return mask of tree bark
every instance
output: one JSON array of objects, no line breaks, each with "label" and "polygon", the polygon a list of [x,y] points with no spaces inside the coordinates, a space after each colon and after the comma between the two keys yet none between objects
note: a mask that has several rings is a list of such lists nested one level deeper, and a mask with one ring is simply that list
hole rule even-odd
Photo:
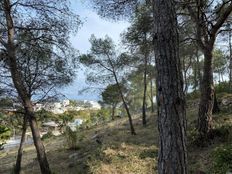
[{"label": "tree bark", "polygon": [[112,116],[111,117],[113,121],[115,118],[115,109],[116,107],[114,103],[112,106]]},{"label": "tree bark", "polygon": [[187,161],[186,138],[186,124],[185,99],[183,89],[183,80],[179,55],[179,39],[177,27],[177,18],[175,10],[175,4],[173,0],[153,0],[154,9],[153,9],[155,25],[154,26],[154,48],[156,57],[157,79],[157,94],[158,116],[159,142],[158,169],[158,174],[187,174]]},{"label": "tree bark", "polygon": [[26,136],[27,124],[27,120],[26,115],[24,115],[24,119],[23,123],[22,132],[20,143],[20,145],[18,151],[16,162],[15,168],[14,171],[15,174],[19,174],[21,170],[21,164],[23,152],[23,145],[25,141]]},{"label": "tree bark", "polygon": [[197,45],[196,57],[197,59],[197,70],[198,84],[199,90],[201,87],[202,80],[201,67],[199,57],[199,52],[198,54],[199,50]]},{"label": "tree bark", "polygon": [[142,122],[143,126],[146,126],[147,122],[146,117],[146,102],[147,86],[147,65],[148,57],[146,53],[145,52],[144,61],[144,73],[143,84],[144,88],[143,95],[143,99],[142,114]]},{"label": "tree bark", "polygon": [[208,50],[204,50],[204,55],[205,57],[203,71],[203,77],[201,87],[201,93],[199,109],[198,118],[198,127],[197,127],[201,138],[206,138],[208,134],[212,127],[212,113],[214,101],[214,92],[213,79],[212,60],[212,48]]},{"label": "tree bark", "polygon": [[232,49],[231,36],[232,34],[230,30],[229,32],[229,55],[230,53],[229,60],[229,86],[231,90],[230,92],[232,92]]},{"label": "tree bark", "polygon": [[40,135],[38,127],[36,123],[36,120],[34,116],[33,106],[31,100],[30,95],[28,92],[26,87],[25,87],[23,78],[21,72],[18,67],[17,62],[16,51],[16,47],[14,41],[15,34],[14,27],[14,22],[12,17],[11,10],[12,6],[11,5],[10,0],[4,0],[3,10],[4,10],[7,26],[8,38],[6,47],[8,55],[7,63],[10,69],[10,71],[13,83],[22,102],[27,117],[31,128],[35,147],[36,147],[37,155],[39,161],[41,172],[41,173],[45,174],[49,174],[51,173],[47,159],[44,147],[40,138]]},{"label": "tree bark", "polygon": [[[193,68],[194,72],[193,70],[194,78],[194,86],[193,84],[194,91],[196,91],[199,83],[198,82],[199,79],[197,79],[198,69],[198,67],[197,60],[194,60],[194,70]],[[198,60],[198,50],[196,50],[195,55]]]},{"label": "tree bark", "polygon": [[29,122],[29,124],[31,128],[34,144],[36,148],[37,153],[37,157],[40,165],[41,173],[46,174],[51,174],[50,167],[49,169],[49,164],[46,156],[45,149],[43,145],[42,141],[40,137],[40,133],[39,130],[34,113],[33,108],[32,102],[27,100],[25,109]]},{"label": "tree bark", "polygon": [[223,2],[219,8],[224,8],[220,12],[219,17],[212,21],[214,24],[212,25],[208,23],[207,15],[204,10],[205,6],[201,1],[196,1],[195,7],[190,3],[185,6],[188,10],[192,18],[196,25],[196,37],[197,43],[199,47],[203,51],[204,57],[204,61],[203,74],[202,81],[200,89],[201,93],[199,110],[198,117],[198,129],[200,137],[204,140],[207,136],[212,127],[212,114],[214,99],[213,73],[212,66],[212,53],[216,38],[220,29],[225,22],[231,13],[232,9],[232,3]]},{"label": "tree bark", "polygon": [[153,86],[152,77],[150,80],[150,84],[151,92],[150,90],[151,96],[150,98],[151,102],[151,112],[154,113],[154,107],[153,94]]},{"label": "tree bark", "polygon": [[132,135],[136,135],[136,134],[133,124],[132,118],[127,104],[123,95],[123,93],[116,74],[113,70],[113,75],[115,79],[116,83],[117,84],[121,99],[122,99],[124,107],[126,111],[129,121],[130,128],[131,132]]}]

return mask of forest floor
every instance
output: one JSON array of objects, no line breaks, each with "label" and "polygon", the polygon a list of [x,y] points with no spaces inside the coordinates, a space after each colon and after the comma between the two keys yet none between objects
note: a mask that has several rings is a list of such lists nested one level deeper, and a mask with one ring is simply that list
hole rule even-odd
[{"label": "forest floor", "polygon": [[[128,123],[126,118],[118,119],[109,123],[86,130],[81,133],[85,136],[81,142],[79,142],[78,150],[70,150],[67,148],[66,141],[64,136],[54,137],[44,140],[48,159],[53,173],[58,174],[83,174],[87,173],[102,174],[153,174],[157,173],[158,141],[158,132],[156,122],[157,117],[154,113],[148,116],[148,125],[145,127],[142,126],[142,122],[139,116],[134,116],[134,123],[137,135],[133,136],[130,133]],[[204,147],[198,147],[192,143],[194,139],[195,132],[194,128],[196,123],[197,116],[198,100],[192,100],[187,102],[188,134],[188,155],[189,173],[196,174],[200,171],[208,172],[212,164],[212,154],[215,148],[229,142],[228,135],[226,141],[224,137],[217,137],[213,139]],[[26,145],[24,149],[22,168],[22,174],[35,174],[40,173],[38,162],[36,158],[36,153],[33,145]],[[16,159],[17,150],[16,148],[8,151],[0,151],[0,174],[6,174],[11,173]],[[218,129],[219,128],[226,125],[232,125],[232,108],[224,108],[220,114],[214,115],[214,128]]]}]

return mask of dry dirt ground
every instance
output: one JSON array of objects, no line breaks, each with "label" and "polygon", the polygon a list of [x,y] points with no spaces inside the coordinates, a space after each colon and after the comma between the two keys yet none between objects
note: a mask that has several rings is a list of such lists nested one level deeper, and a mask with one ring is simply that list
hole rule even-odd
[{"label": "dry dirt ground", "polygon": [[[83,174],[87,173],[102,174],[157,174],[158,142],[158,133],[156,123],[156,116],[151,114],[148,119],[148,123],[147,127],[142,127],[142,122],[139,116],[134,117],[134,122],[137,134],[134,136],[130,135],[127,119],[126,118],[118,119],[112,122],[89,129],[82,132],[84,136],[83,140],[79,142],[77,150],[69,150],[64,136],[54,137],[44,141],[49,162],[53,173],[58,174]],[[207,171],[211,164],[211,159],[210,154],[216,146],[220,145],[220,141],[214,142],[204,148],[197,148],[194,146],[189,145],[188,149],[189,173],[195,174],[199,171]],[[29,145],[24,148],[22,168],[22,174],[35,174],[40,173],[38,162],[37,162],[35,150],[33,145]],[[12,173],[12,169],[15,162],[17,149],[13,149],[7,152],[0,151],[0,173],[5,174]],[[188,126],[193,127],[196,121],[196,107],[192,106],[187,108]],[[232,114],[226,114],[222,116],[216,116],[214,119],[216,124],[222,120],[232,124]],[[190,137],[192,135],[191,130],[187,130]]]}]

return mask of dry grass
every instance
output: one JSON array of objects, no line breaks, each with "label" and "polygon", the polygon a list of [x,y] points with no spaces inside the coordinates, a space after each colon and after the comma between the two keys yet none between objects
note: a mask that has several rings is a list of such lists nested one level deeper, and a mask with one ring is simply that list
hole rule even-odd
[{"label": "dry grass", "polygon": [[[53,173],[62,174],[83,174],[87,173],[100,174],[157,174],[158,140],[158,134],[155,116],[149,116],[148,127],[143,127],[139,116],[134,116],[134,122],[137,134],[136,136],[130,135],[127,118],[119,119],[107,124],[98,126],[94,128],[84,131],[85,137],[86,137],[80,144],[80,149],[76,150],[68,150],[63,136],[49,139],[44,142],[47,152],[48,159]],[[200,148],[193,146],[188,147],[189,152],[188,156],[189,160],[189,173],[195,174],[198,170],[207,171],[211,164],[211,159],[210,154],[215,147],[219,146],[222,142],[214,141],[208,147]],[[35,174],[40,173],[39,166],[37,161],[34,147],[31,145],[25,147],[23,157],[23,174]],[[8,152],[1,151],[0,156],[0,173],[6,174],[11,173],[15,160],[17,149],[13,149]],[[196,122],[197,114],[197,107],[189,107],[187,110],[188,124],[190,129],[193,128]],[[232,113],[225,113],[223,116],[219,115],[215,116],[214,120],[215,125],[221,122],[232,125]],[[96,135],[97,134],[102,144],[97,143],[92,137]]]},{"label": "dry grass", "polygon": [[[131,173],[138,174],[150,174],[155,173],[155,167],[157,155],[157,148],[156,144],[157,130],[155,130],[154,122],[155,118],[150,117],[153,123],[150,122],[148,126],[145,128],[141,126],[141,121],[138,116],[133,119],[137,129],[137,135],[133,137],[130,133],[128,124],[126,118],[120,119],[105,125],[101,125],[84,132],[86,138],[80,144],[80,149],[75,151],[67,150],[63,136],[48,139],[44,141],[49,162],[53,173],[58,173],[67,174],[78,173],[82,174],[87,173],[112,173],[127,174]],[[29,145],[24,148],[22,168],[24,174],[34,173],[35,174],[40,173],[38,162],[37,162],[35,149],[33,145]],[[0,158],[0,173],[11,173],[16,157],[17,149],[13,149],[7,152],[1,151]],[[103,144],[99,144],[92,137],[97,134]]]}]

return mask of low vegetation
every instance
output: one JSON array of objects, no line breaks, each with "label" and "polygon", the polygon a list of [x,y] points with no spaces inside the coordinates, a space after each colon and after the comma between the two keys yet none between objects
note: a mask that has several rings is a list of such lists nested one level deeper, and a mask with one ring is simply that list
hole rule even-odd
[{"label": "low vegetation", "polygon": [[[129,126],[125,117],[111,121],[106,121],[94,126],[87,127],[84,125],[75,131],[67,129],[63,135],[57,137],[53,137],[44,138],[44,142],[46,147],[49,161],[52,171],[57,174],[62,172],[62,174],[74,173],[83,174],[88,173],[101,174],[105,173],[116,174],[120,173],[123,174],[133,173],[140,174],[157,174],[158,142],[158,132],[156,124],[156,117],[153,113],[148,116],[148,123],[147,127],[142,127],[141,115],[133,115],[134,123],[137,130],[137,136],[130,136]],[[231,106],[223,106],[221,113],[214,115],[213,120],[214,129],[213,130],[214,135],[208,143],[203,148],[194,143],[197,137],[195,127],[197,115],[197,110],[194,106],[197,100],[189,100],[187,103],[188,107],[187,111],[188,123],[189,174],[194,174],[198,172],[204,172],[208,174],[223,174],[231,169],[232,157],[232,148],[230,144],[232,143],[232,113]],[[36,160],[36,153],[33,145],[26,145],[23,157],[23,173],[27,174],[31,173],[35,174],[40,173],[38,162]],[[13,166],[17,149],[7,151],[3,151],[0,155],[0,173],[9,173]],[[220,95],[222,98],[228,95]],[[102,113],[102,110],[97,113]]]}]

